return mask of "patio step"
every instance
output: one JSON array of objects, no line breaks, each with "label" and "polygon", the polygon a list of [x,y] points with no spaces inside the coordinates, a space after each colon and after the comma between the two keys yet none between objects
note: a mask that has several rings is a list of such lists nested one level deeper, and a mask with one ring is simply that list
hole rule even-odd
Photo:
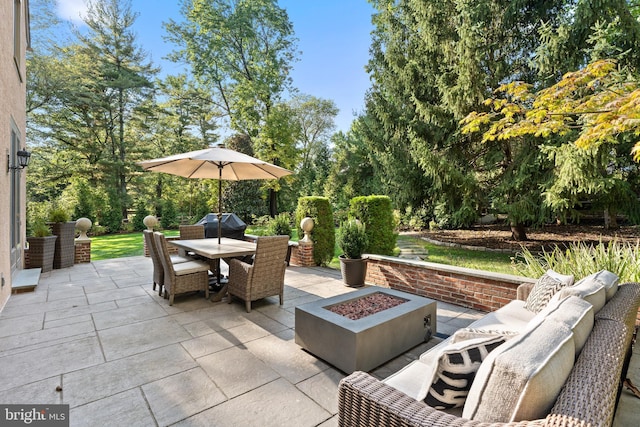
[{"label": "patio step", "polygon": [[423,246],[403,241],[398,241],[398,247],[400,248],[400,252],[399,257],[401,258],[417,260],[425,260],[428,256],[428,252]]},{"label": "patio step", "polygon": [[17,294],[19,293],[32,292],[34,291],[38,284],[41,272],[41,268],[33,268],[27,269],[19,270],[13,278],[12,285],[12,293]]}]

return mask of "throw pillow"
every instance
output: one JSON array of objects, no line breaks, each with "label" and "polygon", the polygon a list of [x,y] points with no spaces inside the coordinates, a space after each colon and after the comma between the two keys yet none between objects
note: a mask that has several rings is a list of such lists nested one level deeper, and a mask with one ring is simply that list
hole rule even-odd
[{"label": "throw pillow", "polygon": [[547,272],[537,281],[526,300],[524,308],[532,312],[539,313],[548,304],[551,299],[558,291],[566,286],[568,282],[562,281]]},{"label": "throw pillow", "polygon": [[428,405],[437,409],[447,409],[464,406],[467,395],[477,371],[482,362],[491,351],[505,342],[505,338],[501,336],[489,336],[449,345],[441,351],[434,372],[430,387],[424,400]]},{"label": "throw pillow", "polygon": [[476,328],[461,328],[456,331],[451,337],[451,344],[456,343],[468,340],[480,338],[503,337],[507,340],[519,334],[515,331],[505,330],[496,330]]},{"label": "throw pillow", "polygon": [[545,319],[535,327],[513,338],[488,355],[485,361],[481,364],[466,400],[462,416],[471,420],[490,423],[542,419],[548,414],[573,367],[575,358],[575,349],[572,330],[567,326],[550,319]]}]

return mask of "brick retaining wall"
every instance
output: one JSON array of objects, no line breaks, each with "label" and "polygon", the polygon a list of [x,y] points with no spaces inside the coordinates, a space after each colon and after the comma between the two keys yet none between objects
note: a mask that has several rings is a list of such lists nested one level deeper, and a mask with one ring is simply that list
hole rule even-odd
[{"label": "brick retaining wall", "polygon": [[517,276],[414,260],[378,255],[365,255],[368,259],[366,282],[368,284],[391,288],[454,304],[487,312],[496,310],[516,298],[516,290],[519,284],[527,282],[535,283],[535,279]]}]

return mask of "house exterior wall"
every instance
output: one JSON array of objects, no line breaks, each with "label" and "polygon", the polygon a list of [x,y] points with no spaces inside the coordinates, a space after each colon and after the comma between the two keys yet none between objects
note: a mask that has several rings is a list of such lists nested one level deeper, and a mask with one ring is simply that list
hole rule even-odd
[{"label": "house exterior wall", "polygon": [[[2,283],[0,283],[0,311],[4,307],[11,293],[12,282],[11,259],[11,219],[14,215],[11,211],[11,174],[16,172],[7,172],[7,156],[10,152],[12,126],[16,128],[19,134],[22,148],[26,147],[26,81],[25,58],[29,35],[28,28],[28,0],[3,0],[0,3],[0,272]],[[20,251],[24,250],[26,216],[25,211],[26,192],[25,187],[26,170],[18,172],[21,180],[20,187],[20,202],[21,206],[20,233],[21,238]],[[14,56],[14,8],[17,1],[21,12],[20,26],[17,32],[21,38],[16,62]],[[18,264],[18,269],[23,268]]]}]

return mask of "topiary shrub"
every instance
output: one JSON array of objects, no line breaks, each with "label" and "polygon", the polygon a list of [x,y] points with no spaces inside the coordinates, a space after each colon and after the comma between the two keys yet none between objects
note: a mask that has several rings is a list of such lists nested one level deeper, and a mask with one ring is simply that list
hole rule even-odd
[{"label": "topiary shrub", "polygon": [[298,205],[296,211],[296,226],[298,229],[298,235],[303,237],[304,233],[300,227],[300,223],[303,218],[308,217],[312,218],[314,222],[314,227],[311,233],[311,238],[314,244],[314,261],[316,265],[326,265],[333,259],[335,243],[335,229],[332,208],[328,198],[322,197],[311,196],[298,199]]},{"label": "topiary shrub", "polygon": [[393,214],[391,199],[387,196],[381,196],[374,195],[370,196],[361,196],[350,199],[349,217],[358,219],[365,225],[368,243],[365,252],[375,254],[388,255],[392,255],[396,244],[395,222]]},{"label": "topiary shrub", "polygon": [[352,220],[343,223],[338,231],[337,240],[338,245],[342,251],[344,257],[351,259],[360,259],[367,245],[367,237],[364,224],[356,220]]}]

